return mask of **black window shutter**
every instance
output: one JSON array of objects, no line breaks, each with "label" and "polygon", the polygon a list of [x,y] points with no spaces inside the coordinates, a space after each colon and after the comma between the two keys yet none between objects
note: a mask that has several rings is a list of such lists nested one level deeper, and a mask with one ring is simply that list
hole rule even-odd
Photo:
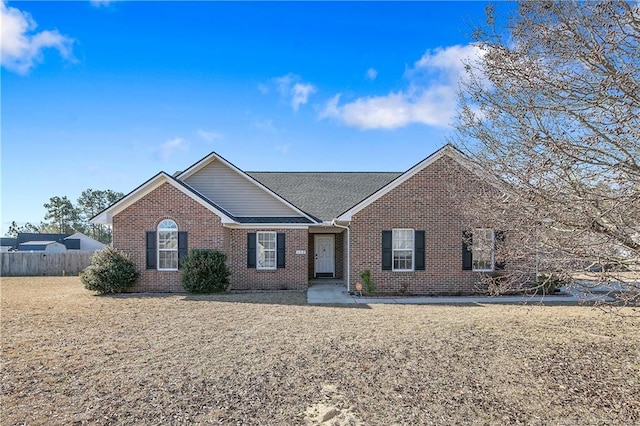
[{"label": "black window shutter", "polygon": [[415,230],[414,233],[414,270],[425,270],[425,231],[421,230]]},{"label": "black window shutter", "polygon": [[382,270],[392,270],[392,230],[382,230]]},{"label": "black window shutter", "polygon": [[157,258],[156,247],[156,231],[146,231],[146,269],[156,269]]},{"label": "black window shutter", "polygon": [[286,255],[285,246],[285,233],[277,233],[277,255],[276,253],[277,261],[277,268],[285,268],[285,253]]},{"label": "black window shutter", "polygon": [[178,267],[180,268],[182,263],[182,259],[187,256],[188,252],[188,233],[185,231],[179,231],[178,234]]},{"label": "black window shutter", "polygon": [[[502,231],[495,231],[495,240],[494,253],[497,253],[497,250],[504,241],[505,239],[505,233]],[[498,270],[504,270],[505,266],[505,263],[503,258],[500,262],[496,262],[495,265],[495,269]]]},{"label": "black window shutter", "polygon": [[473,270],[472,263],[472,233],[468,231],[463,231],[462,248],[462,270]]},{"label": "black window shutter", "polygon": [[247,233],[247,268],[256,268],[256,233]]}]

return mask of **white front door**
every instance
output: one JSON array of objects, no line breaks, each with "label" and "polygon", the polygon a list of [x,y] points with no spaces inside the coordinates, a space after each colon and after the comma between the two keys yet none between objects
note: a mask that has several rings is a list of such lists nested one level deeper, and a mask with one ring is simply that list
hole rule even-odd
[{"label": "white front door", "polygon": [[335,258],[334,254],[335,248],[335,238],[333,234],[325,235],[315,234],[315,276],[329,276],[333,277],[335,273]]}]

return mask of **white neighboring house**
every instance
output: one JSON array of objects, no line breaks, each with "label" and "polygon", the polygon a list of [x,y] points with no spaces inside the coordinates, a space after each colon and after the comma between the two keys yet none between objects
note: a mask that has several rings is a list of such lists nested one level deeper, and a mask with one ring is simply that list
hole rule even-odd
[{"label": "white neighboring house", "polygon": [[35,252],[58,253],[67,252],[65,245],[54,241],[28,241],[20,244],[18,250],[21,252]]},{"label": "white neighboring house", "polygon": [[94,239],[83,234],[78,232],[65,238],[64,240],[79,240],[79,247],[77,248],[74,246],[67,244],[67,249],[72,252],[76,251],[85,252],[94,252],[102,249],[106,247],[106,245]]}]

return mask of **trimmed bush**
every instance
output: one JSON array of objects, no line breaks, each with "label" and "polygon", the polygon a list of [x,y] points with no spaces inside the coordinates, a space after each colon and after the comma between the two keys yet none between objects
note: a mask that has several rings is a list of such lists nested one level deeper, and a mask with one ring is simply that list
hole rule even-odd
[{"label": "trimmed bush", "polygon": [[372,294],[376,293],[377,287],[374,281],[371,276],[371,271],[367,269],[359,274],[363,282],[365,293]]},{"label": "trimmed bush", "polygon": [[86,289],[103,294],[118,293],[131,286],[139,276],[132,261],[127,254],[108,246],[107,247],[95,253],[91,259],[91,265],[84,269],[80,274],[80,279]]},{"label": "trimmed bush", "polygon": [[194,293],[212,293],[225,291],[229,285],[229,280],[230,272],[226,265],[226,254],[215,250],[192,249],[187,256],[182,259],[182,270],[181,281],[184,288],[187,292]]}]

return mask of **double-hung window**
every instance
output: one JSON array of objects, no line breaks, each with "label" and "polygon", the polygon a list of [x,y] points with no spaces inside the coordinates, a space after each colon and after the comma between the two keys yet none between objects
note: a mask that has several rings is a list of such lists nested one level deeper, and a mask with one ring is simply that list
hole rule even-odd
[{"label": "double-hung window", "polygon": [[480,228],[482,229],[475,229],[473,233],[472,248],[472,269],[475,271],[494,271],[494,258],[495,236],[494,230],[492,229]]},{"label": "double-hung window", "polygon": [[176,223],[172,220],[167,219],[162,221],[158,226],[157,231],[158,245],[158,270],[178,270],[178,228]]},{"label": "double-hung window", "polygon": [[276,259],[277,255],[277,232],[257,232],[257,248],[256,246],[257,269],[267,270],[276,269],[277,265]]},{"label": "double-hung window", "polygon": [[414,266],[413,262],[414,258],[414,229],[393,229],[392,231],[393,271],[414,271]]}]

